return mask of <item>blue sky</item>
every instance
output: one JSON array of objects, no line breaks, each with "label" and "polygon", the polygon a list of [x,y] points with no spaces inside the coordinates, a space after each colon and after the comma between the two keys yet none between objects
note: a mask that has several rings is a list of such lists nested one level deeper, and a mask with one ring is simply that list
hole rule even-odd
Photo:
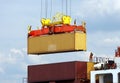
[{"label": "blue sky", "polygon": [[[27,56],[26,47],[27,49],[27,26],[31,24],[33,28],[36,29],[36,27],[41,25],[40,22],[41,17],[45,17],[45,5],[42,5],[42,16],[41,13],[41,0],[0,0],[0,30],[1,28],[0,33],[1,33],[0,38],[0,83],[22,83],[22,79],[23,77],[27,77],[27,65],[34,64],[40,64],[58,62],[66,61],[79,60],[86,60],[87,55],[89,55],[89,52],[93,52],[95,56],[106,56],[110,57],[114,55],[114,50],[118,47],[116,46],[120,46],[120,1],[118,0],[71,0],[72,4],[71,5],[71,15],[72,19],[77,19],[77,23],[80,24],[82,20],[86,21],[87,25],[87,52],[79,52],[56,54],[52,55],[38,56]],[[52,0],[53,1],[52,10],[52,17],[56,12],[60,12],[62,11],[61,2],[63,0]],[[47,0],[49,4],[48,13],[50,9],[50,2],[51,0]],[[50,16],[51,17],[49,13],[47,15],[49,19]],[[63,10],[65,13],[65,2],[64,5],[64,10]]]}]

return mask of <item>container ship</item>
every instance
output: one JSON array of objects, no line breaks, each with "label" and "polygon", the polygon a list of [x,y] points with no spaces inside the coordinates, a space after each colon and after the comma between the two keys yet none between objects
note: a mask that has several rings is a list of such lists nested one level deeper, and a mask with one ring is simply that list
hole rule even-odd
[{"label": "container ship", "polygon": [[[89,56],[89,61],[76,61],[66,62],[56,63],[37,65],[29,65],[28,68],[28,74],[27,83],[120,83],[120,48],[119,46],[115,52],[114,58],[110,59],[111,58],[98,57],[94,57],[92,52]],[[55,53],[79,51],[87,51],[86,42],[86,35],[87,37],[86,30],[86,23],[84,22],[83,21],[81,25],[77,25],[76,22],[77,21],[74,21],[74,25],[70,24],[71,20],[71,17],[66,15],[62,15],[61,21],[50,22],[52,21],[49,19],[42,19],[41,22],[42,26],[41,29],[34,30],[33,31],[31,26],[28,26],[28,33],[27,44],[28,42],[27,49],[27,53],[30,55],[39,55],[41,56],[52,53],[53,54]]]}]

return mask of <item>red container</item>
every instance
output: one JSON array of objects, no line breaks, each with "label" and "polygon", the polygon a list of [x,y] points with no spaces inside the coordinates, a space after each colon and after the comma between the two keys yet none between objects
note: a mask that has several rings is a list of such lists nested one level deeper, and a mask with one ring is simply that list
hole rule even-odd
[{"label": "red container", "polygon": [[59,83],[81,83],[77,81],[80,81],[80,79],[84,79],[87,78],[87,63],[85,62],[73,61],[75,62],[70,62],[56,63],[52,64],[38,65],[28,66],[28,83],[39,82],[39,83],[43,83],[48,82],[48,83],[52,82]]},{"label": "red container", "polygon": [[76,30],[82,31],[82,32],[86,33],[86,29],[82,26],[76,26]]},{"label": "red container", "polygon": [[32,30],[29,34],[29,36],[38,36],[42,35],[42,34],[41,30]]},{"label": "red container", "polygon": [[54,31],[55,33],[59,33],[62,32],[62,26],[55,26]]},{"label": "red container", "polygon": [[62,30],[62,32],[70,32],[74,31],[74,27],[70,25],[63,25]]},{"label": "red container", "polygon": [[41,31],[42,31],[42,35],[48,34],[49,32],[49,28],[42,28]]},{"label": "red container", "polygon": [[61,26],[57,26],[54,28],[54,32],[57,33],[66,32],[70,32],[74,31],[75,27],[76,26],[67,25],[63,25]]}]

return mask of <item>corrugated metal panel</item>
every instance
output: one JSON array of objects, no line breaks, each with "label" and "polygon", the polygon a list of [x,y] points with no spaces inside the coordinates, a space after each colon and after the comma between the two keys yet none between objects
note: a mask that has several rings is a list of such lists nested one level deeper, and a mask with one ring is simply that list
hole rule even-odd
[{"label": "corrugated metal panel", "polygon": [[86,33],[75,33],[75,50],[86,50]]},{"label": "corrugated metal panel", "polygon": [[71,51],[86,50],[86,33],[80,32],[77,32],[73,33],[65,33],[59,34],[47,35],[35,37],[28,37],[28,54],[36,54],[51,53],[62,52]]},{"label": "corrugated metal panel", "polygon": [[76,65],[76,70],[75,68],[76,72],[76,77],[79,79],[83,78],[87,78],[87,63],[85,62],[77,62]]},{"label": "corrugated metal panel", "polygon": [[63,81],[65,80],[71,83],[74,81],[71,81],[77,79],[75,78],[79,79],[82,78],[86,78],[87,76],[86,72],[87,70],[86,62],[80,62],[74,61],[76,62],[67,62],[61,63],[51,64],[41,65],[29,66],[28,69],[28,83],[35,82],[46,82],[46,81],[50,82],[54,81],[52,82],[57,82],[59,83],[59,81]]},{"label": "corrugated metal panel", "polygon": [[74,70],[75,72],[74,63],[70,62],[71,63],[65,63],[51,64],[43,65],[29,66],[28,69],[28,81],[31,82],[35,82],[48,81],[59,80],[63,80],[74,79],[75,78],[75,74]]}]

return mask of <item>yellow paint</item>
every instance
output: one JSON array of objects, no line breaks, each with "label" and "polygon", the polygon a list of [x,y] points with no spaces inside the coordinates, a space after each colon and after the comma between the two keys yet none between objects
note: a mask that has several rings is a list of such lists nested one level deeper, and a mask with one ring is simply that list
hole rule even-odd
[{"label": "yellow paint", "polygon": [[42,18],[41,20],[42,26],[49,26],[51,21],[52,20],[48,19]]},{"label": "yellow paint", "polygon": [[70,24],[71,20],[71,17],[69,16],[63,16],[62,19],[63,24]]},{"label": "yellow paint", "polygon": [[62,24],[62,22],[61,21],[57,21],[49,24],[52,26]]},{"label": "yellow paint", "polygon": [[50,35],[45,36],[31,37],[28,38],[28,54],[34,54],[49,53],[58,52],[73,51],[82,50],[86,50],[86,34],[84,33],[78,32],[74,32],[76,33],[65,33]]},{"label": "yellow paint", "polygon": [[74,46],[74,35],[75,37],[74,33],[64,33],[62,34],[57,34],[45,36],[31,37],[28,38],[28,54],[33,54],[48,53],[57,52],[70,51],[75,49]]},{"label": "yellow paint", "polygon": [[86,33],[78,32],[76,33],[75,34],[75,49],[78,50],[86,50]]},{"label": "yellow paint", "polygon": [[87,78],[90,79],[90,71],[94,70],[94,63],[92,62],[87,62]]}]

